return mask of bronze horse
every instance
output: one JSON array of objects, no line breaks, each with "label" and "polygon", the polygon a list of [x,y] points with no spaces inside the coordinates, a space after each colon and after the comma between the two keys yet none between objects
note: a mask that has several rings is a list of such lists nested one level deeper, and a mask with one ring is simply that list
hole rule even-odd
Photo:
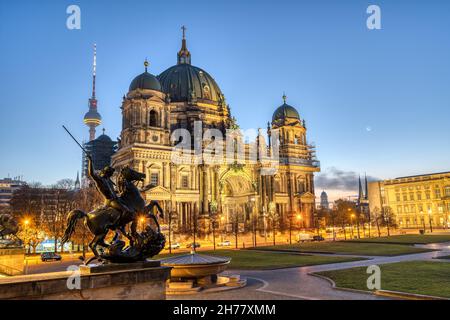
[{"label": "bronze horse", "polygon": [[[136,231],[137,225],[137,217],[142,215],[151,218],[155,221],[159,233],[160,227],[156,217],[152,212],[155,205],[162,218],[163,214],[162,209],[156,201],[152,201],[147,205],[135,183],[144,181],[146,175],[127,167],[121,169],[118,179],[119,198],[124,202],[131,211],[120,211],[111,207],[100,207],[88,213],[78,210],[74,210],[69,213],[67,220],[67,226],[62,240],[62,244],[68,242],[74,231],[78,220],[83,219],[85,224],[94,236],[89,246],[94,254],[94,258],[90,259],[87,263],[94,259],[99,259],[100,257],[97,247],[100,246],[106,248],[110,245],[104,242],[109,231],[116,231],[115,239],[117,239],[119,232],[126,236],[130,241],[130,246],[135,242],[138,236]],[[125,228],[131,221],[130,233],[125,232]]]}]

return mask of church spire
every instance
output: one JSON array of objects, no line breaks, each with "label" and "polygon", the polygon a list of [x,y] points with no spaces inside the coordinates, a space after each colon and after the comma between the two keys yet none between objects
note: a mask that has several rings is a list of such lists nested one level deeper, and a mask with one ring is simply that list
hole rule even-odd
[{"label": "church spire", "polygon": [[359,186],[358,199],[358,203],[360,203],[364,196],[363,194],[363,190],[361,180],[361,176],[359,176]]},{"label": "church spire", "polygon": [[365,194],[364,199],[367,200],[368,200],[368,184],[367,175],[365,172]]},{"label": "church spire", "polygon": [[181,27],[182,31],[182,46],[180,50],[177,55],[177,60],[178,64],[191,64],[191,55],[188,49],[187,50],[186,39],[186,27],[184,26]]}]

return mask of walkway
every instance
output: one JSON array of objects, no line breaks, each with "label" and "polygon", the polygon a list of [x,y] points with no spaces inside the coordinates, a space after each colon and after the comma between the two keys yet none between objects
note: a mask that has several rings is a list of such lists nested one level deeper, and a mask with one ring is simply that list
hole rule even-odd
[{"label": "walkway", "polygon": [[367,293],[338,290],[334,290],[330,282],[326,280],[310,275],[312,273],[334,270],[339,270],[357,267],[367,267],[371,265],[376,265],[417,260],[430,260],[440,256],[450,255],[450,243],[444,243],[442,244],[418,245],[417,246],[433,249],[438,251],[389,257],[369,257],[371,260],[365,260],[314,266],[280,269],[275,271],[271,270],[260,271],[250,270],[230,270],[225,273],[230,274],[238,274],[248,279],[248,287],[241,289],[233,290],[225,292],[212,294],[202,294],[186,296],[173,297],[172,299],[240,299],[244,300],[259,299],[263,300],[268,299],[292,299],[315,300],[383,300],[388,298],[372,295]]}]

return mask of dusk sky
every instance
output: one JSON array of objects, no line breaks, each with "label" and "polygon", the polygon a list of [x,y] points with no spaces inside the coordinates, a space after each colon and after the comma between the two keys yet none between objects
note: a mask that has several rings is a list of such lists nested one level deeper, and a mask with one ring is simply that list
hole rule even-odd
[{"label": "dusk sky", "polygon": [[[287,102],[295,107],[306,121],[309,141],[315,143],[322,170],[318,191],[324,188],[335,194],[356,189],[348,184],[359,174],[377,178],[387,178],[450,170],[450,1],[252,1],[248,0],[206,1],[99,1],[0,1],[1,76],[0,81],[0,177],[23,175],[25,180],[51,184],[62,178],[74,178],[81,169],[81,152],[60,126],[64,124],[81,140],[88,138],[88,129],[82,122],[91,92],[92,46],[97,43],[97,88],[98,110],[104,120],[97,133],[104,127],[112,139],[119,136],[121,128],[120,104],[132,79],[143,71],[143,61],[147,57],[150,62],[149,73],[158,74],[176,63],[176,55],[181,43],[181,25],[187,26],[187,43],[192,56],[192,64],[208,71],[216,80],[226,97],[233,113],[242,129],[264,127],[286,92]],[[366,8],[372,4],[381,6],[382,30],[368,30]],[[75,4],[81,8],[81,30],[70,30],[66,28],[67,6]]]}]

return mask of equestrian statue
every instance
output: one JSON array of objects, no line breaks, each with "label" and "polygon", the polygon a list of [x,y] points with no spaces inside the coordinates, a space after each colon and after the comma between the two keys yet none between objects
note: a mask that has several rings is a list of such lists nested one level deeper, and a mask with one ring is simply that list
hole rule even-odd
[{"label": "equestrian statue", "polygon": [[[158,221],[153,209],[156,207],[161,218],[165,215],[157,201],[150,201],[147,205],[142,196],[142,192],[151,189],[153,185],[147,186],[143,189],[139,189],[135,184],[145,181],[146,175],[126,166],[119,171],[117,179],[117,191],[112,178],[116,170],[108,165],[97,173],[94,169],[92,156],[83,149],[64,126],[64,128],[84,151],[88,162],[87,174],[94,184],[97,191],[104,197],[104,204],[89,213],[79,210],[74,210],[69,213],[67,219],[67,226],[62,240],[63,244],[69,241],[79,220],[83,221],[94,237],[89,245],[95,256],[84,263],[87,264],[95,259],[102,262],[131,262],[142,261],[157,254],[164,248],[165,238],[161,231]],[[137,227],[139,217],[147,217],[155,221],[156,231],[149,226],[139,233]],[[110,244],[106,243],[105,239],[110,231],[116,232]],[[129,245],[125,247],[125,242],[119,239],[121,234],[129,240]],[[126,231],[129,225],[129,232]],[[102,250],[98,251],[100,246]]]}]

